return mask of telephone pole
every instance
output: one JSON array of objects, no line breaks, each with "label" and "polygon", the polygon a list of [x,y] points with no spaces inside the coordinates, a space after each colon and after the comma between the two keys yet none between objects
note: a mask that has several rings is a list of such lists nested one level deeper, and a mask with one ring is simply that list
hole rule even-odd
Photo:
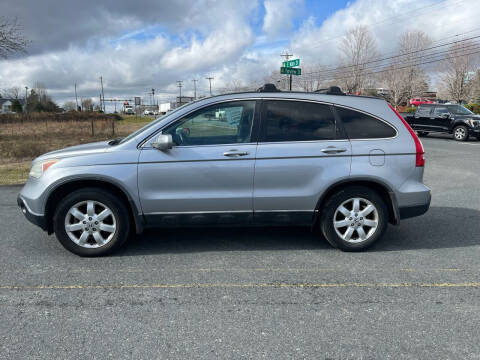
[{"label": "telephone pole", "polygon": [[[285,57],[285,61],[288,61],[291,56],[292,58],[293,54],[288,54],[288,50],[287,52],[286,50],[284,54],[280,54],[281,57]],[[289,82],[289,89],[291,92],[292,88],[292,76],[290,73],[289,77],[290,75]]]},{"label": "telephone pole", "polygon": [[181,107],[182,104],[182,96],[181,92],[183,81],[179,80],[181,81],[177,81],[177,85],[179,88],[179,103]]},{"label": "telephone pole", "polygon": [[103,110],[104,114],[106,112],[105,105],[104,95],[103,80],[102,76],[100,76],[101,86],[101,106],[103,102]]},{"label": "telephone pole", "polygon": [[212,94],[211,81],[215,78],[213,77],[208,77],[205,79],[209,80],[210,96],[212,96]]},{"label": "telephone pole", "polygon": [[196,82],[199,80],[194,79],[192,80],[194,84],[194,100],[196,100]]},{"label": "telephone pole", "polygon": [[78,104],[77,89],[77,85],[75,81],[75,91],[76,107],[76,111],[78,111]]},{"label": "telephone pole", "polygon": [[25,112],[27,112],[27,102],[28,96],[27,94],[28,90],[28,86],[25,86],[25,105],[24,103],[25,108]]}]

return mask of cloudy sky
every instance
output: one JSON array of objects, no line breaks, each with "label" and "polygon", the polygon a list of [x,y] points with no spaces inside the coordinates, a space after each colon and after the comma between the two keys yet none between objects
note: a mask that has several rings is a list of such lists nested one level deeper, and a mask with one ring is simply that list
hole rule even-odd
[{"label": "cloudy sky", "polygon": [[344,32],[355,25],[366,25],[375,37],[379,51],[385,54],[393,51],[402,32],[408,30],[423,30],[435,41],[444,39],[451,40],[455,34],[480,35],[480,7],[475,0],[356,0],[352,1],[340,0],[141,0],[135,1],[109,0],[1,0],[0,15],[9,18],[17,17],[31,43],[26,54],[0,61],[0,88],[32,86],[37,82],[43,83],[54,99],[60,103],[73,99],[75,81],[80,97],[99,97],[99,77],[104,76],[105,98],[141,96],[147,101],[147,92],[155,87],[159,102],[172,100],[178,92],[176,80],[184,80],[183,95],[193,95],[193,79],[198,79],[197,87],[199,95],[208,93],[208,76],[213,76],[213,90],[226,87],[234,81],[245,85],[261,79],[282,64],[280,54],[287,49],[300,59],[305,66],[317,64],[334,65],[338,58],[338,46]]}]

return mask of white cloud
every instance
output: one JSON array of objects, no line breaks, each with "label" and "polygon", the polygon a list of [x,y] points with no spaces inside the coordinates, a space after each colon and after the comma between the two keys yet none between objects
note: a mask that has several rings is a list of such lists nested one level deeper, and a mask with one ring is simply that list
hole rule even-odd
[{"label": "white cloud", "polygon": [[[432,0],[420,0],[413,3],[409,0],[386,1],[382,0],[357,0],[343,9],[336,12],[318,26],[315,17],[311,16],[304,21],[303,25],[291,40],[290,47],[294,53],[303,59],[304,63],[332,65],[337,63],[339,54],[338,48],[344,34],[351,28],[358,25],[366,25],[372,33],[376,41],[378,50],[383,54],[388,54],[395,50],[400,36],[404,31],[423,30],[433,41],[446,38],[446,41],[455,41],[454,35],[469,31],[473,29],[480,30],[478,23],[480,16],[480,7],[474,7],[465,0],[448,0],[442,3]],[[414,11],[421,8],[422,10]]]},{"label": "white cloud", "polygon": [[293,26],[293,18],[296,11],[293,5],[297,5],[301,2],[297,0],[265,0],[264,4],[265,10],[265,15],[263,23],[263,30],[267,35],[268,39],[272,40],[281,37],[283,37],[290,32]]}]

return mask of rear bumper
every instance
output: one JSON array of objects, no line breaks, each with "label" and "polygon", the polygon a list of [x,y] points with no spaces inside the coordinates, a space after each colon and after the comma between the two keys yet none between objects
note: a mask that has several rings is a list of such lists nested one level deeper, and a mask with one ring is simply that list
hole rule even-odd
[{"label": "rear bumper", "polygon": [[400,219],[405,219],[414,217],[419,216],[425,214],[428,210],[430,206],[431,200],[431,196],[429,196],[428,199],[427,203],[412,206],[400,207],[399,210]]},{"label": "rear bumper", "polygon": [[47,231],[47,225],[45,217],[43,215],[39,215],[33,214],[26,204],[24,200],[22,199],[20,195],[17,198],[17,203],[20,208],[27,219],[29,221],[35,225],[39,226],[42,230]]}]

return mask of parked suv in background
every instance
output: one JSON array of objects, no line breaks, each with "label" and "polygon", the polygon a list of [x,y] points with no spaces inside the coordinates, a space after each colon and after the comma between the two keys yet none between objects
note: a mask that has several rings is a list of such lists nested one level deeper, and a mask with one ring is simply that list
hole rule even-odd
[{"label": "parked suv in background", "polygon": [[141,233],[144,228],[213,225],[303,225],[318,229],[333,246],[349,251],[363,250],[380,238],[385,231],[388,223],[399,224],[401,219],[420,215],[426,212],[430,203],[430,191],[423,183],[424,151],[421,143],[414,132],[395,110],[382,99],[345,95],[334,88],[320,93],[268,92],[266,86],[262,91],[223,95],[199,100],[176,109],[123,139],[76,146],[45,154],[33,161],[29,179],[19,195],[18,204],[28,219],[50,233],[54,232],[64,247],[78,255],[87,256],[104,255],[116,249],[129,238],[132,232]]},{"label": "parked suv in background", "polygon": [[453,134],[455,140],[460,141],[464,141],[468,140],[469,136],[473,136],[480,140],[480,116],[473,113],[462,105],[454,104],[424,104],[419,106],[413,115],[406,115],[405,119],[420,136],[425,136],[432,132],[440,132]]}]

